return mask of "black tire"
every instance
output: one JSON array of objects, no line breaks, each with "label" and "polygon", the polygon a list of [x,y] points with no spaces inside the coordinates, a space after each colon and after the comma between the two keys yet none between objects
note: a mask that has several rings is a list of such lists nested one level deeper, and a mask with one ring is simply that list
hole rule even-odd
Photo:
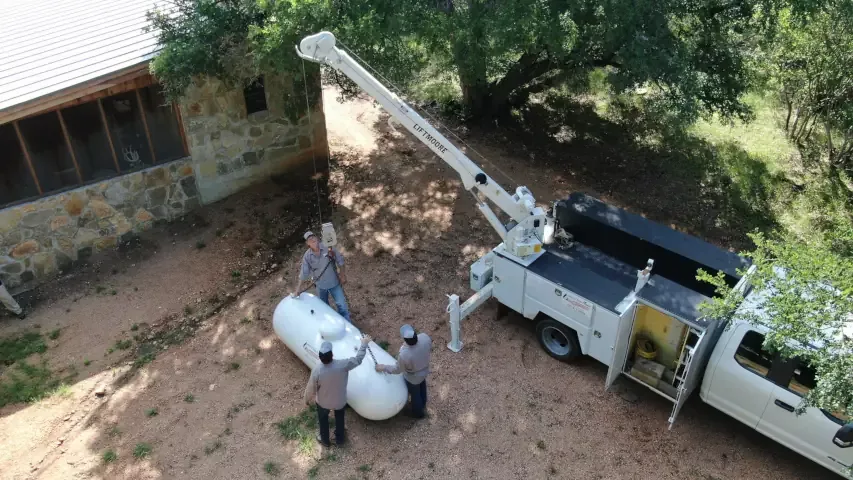
[{"label": "black tire", "polygon": [[581,352],[576,332],[572,329],[553,319],[546,317],[538,322],[536,326],[536,333],[540,346],[551,356],[556,359],[567,363],[581,356]]}]

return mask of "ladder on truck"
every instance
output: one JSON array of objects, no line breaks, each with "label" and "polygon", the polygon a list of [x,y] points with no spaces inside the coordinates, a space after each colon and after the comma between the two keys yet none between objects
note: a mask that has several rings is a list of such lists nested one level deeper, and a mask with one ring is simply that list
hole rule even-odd
[{"label": "ladder on truck", "polygon": [[[682,405],[688,394],[686,382],[689,376],[695,353],[703,338],[707,331],[698,329],[692,327],[688,327],[688,331],[681,350],[672,381],[672,385],[677,389],[675,406],[668,421],[670,430]],[[695,341],[691,343],[691,337],[695,337]]]}]

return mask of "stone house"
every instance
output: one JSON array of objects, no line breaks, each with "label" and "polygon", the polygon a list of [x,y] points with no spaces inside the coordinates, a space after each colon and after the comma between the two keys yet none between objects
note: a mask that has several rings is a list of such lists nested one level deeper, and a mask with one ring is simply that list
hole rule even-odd
[{"label": "stone house", "polygon": [[0,18],[0,109],[0,277],[12,292],[27,289],[146,229],[160,221],[173,221],[201,205],[209,204],[274,175],[285,173],[306,178],[326,171],[328,154],[318,68],[308,72],[311,106],[308,110],[302,76],[266,75],[246,90],[228,90],[218,79],[200,79],[177,104],[167,102],[149,71],[149,62],[157,54],[156,32],[145,32],[147,11],[165,0],[34,0],[11,5]]}]

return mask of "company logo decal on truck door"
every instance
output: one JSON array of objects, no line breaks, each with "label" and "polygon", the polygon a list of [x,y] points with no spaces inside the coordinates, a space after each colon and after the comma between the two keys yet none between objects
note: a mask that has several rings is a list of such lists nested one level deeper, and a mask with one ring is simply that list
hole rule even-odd
[{"label": "company logo decal on truck door", "polygon": [[567,291],[564,292],[558,289],[555,289],[555,295],[560,296],[562,299],[565,306],[574,311],[583,315],[588,319],[592,317],[593,304]]}]

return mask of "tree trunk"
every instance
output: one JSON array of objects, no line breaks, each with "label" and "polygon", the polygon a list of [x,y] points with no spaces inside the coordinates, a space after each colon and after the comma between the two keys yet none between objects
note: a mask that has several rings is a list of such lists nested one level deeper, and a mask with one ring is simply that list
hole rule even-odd
[{"label": "tree trunk", "polygon": [[453,41],[453,56],[459,74],[464,106],[468,114],[474,117],[482,116],[489,108],[489,86],[486,69],[487,56],[484,47],[487,41],[484,27],[482,23],[483,14],[481,2],[469,0],[467,15],[458,19],[466,28],[459,28]]}]

